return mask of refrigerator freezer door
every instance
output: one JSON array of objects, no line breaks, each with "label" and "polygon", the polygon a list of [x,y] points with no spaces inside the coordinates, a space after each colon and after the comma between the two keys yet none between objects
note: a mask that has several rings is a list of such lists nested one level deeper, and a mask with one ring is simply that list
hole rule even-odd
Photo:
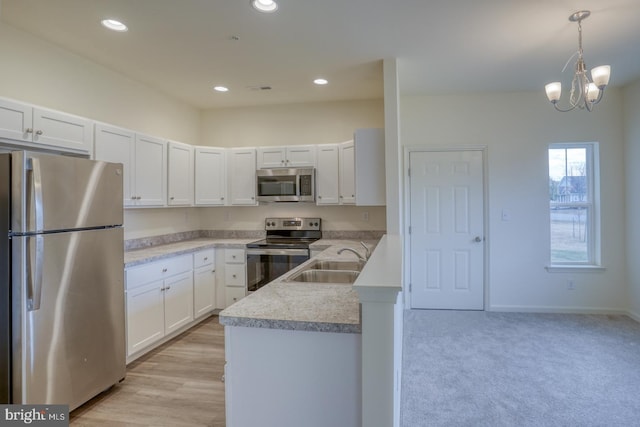
[{"label": "refrigerator freezer door", "polygon": [[17,234],[47,231],[79,229],[112,225],[119,225],[123,223],[122,199],[122,165],[73,157],[24,152],[12,152],[12,231]]},{"label": "refrigerator freezer door", "polygon": [[[13,238],[13,377],[13,401],[18,404],[68,404],[72,410],[125,377],[125,341],[123,228],[111,228],[19,237]],[[37,255],[38,239],[42,239],[41,253]],[[41,284],[35,283],[37,277],[41,277]]]}]

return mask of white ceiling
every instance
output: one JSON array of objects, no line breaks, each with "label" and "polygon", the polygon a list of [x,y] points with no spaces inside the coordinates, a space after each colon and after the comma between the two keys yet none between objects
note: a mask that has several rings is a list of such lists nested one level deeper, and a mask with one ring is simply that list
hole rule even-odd
[{"label": "white ceiling", "polygon": [[[39,36],[199,108],[205,108],[353,99],[382,98],[382,58],[398,58],[402,94],[447,94],[471,92],[541,90],[548,81],[559,80],[563,66],[577,49],[577,25],[568,21],[568,16],[576,10],[589,9],[593,13],[583,24],[583,40],[587,67],[610,63],[612,70],[611,85],[619,87],[640,77],[640,0],[279,0],[279,10],[272,14],[259,14],[251,8],[248,0],[1,0],[0,20]],[[125,33],[113,33],[100,26],[100,20],[109,17],[122,20],[131,28]],[[314,86],[311,80],[320,75],[331,82],[325,87]],[[229,93],[216,93],[210,89],[217,84],[229,86]],[[270,86],[272,90],[255,90],[255,86]],[[572,61],[564,75],[572,73]]]}]

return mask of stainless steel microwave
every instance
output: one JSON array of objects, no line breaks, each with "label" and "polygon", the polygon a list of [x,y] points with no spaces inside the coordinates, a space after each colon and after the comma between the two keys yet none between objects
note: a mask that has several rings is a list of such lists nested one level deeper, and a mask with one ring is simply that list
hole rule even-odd
[{"label": "stainless steel microwave", "polygon": [[257,200],[260,202],[315,202],[315,168],[274,168],[272,169],[259,169],[256,173],[256,188]]}]

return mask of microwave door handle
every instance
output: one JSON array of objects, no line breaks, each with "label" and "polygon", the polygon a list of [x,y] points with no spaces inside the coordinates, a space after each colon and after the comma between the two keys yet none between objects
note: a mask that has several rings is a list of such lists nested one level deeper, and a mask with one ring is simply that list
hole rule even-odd
[{"label": "microwave door handle", "polygon": [[296,196],[300,197],[301,195],[301,187],[300,189],[301,181],[301,176],[300,174],[296,174]]}]

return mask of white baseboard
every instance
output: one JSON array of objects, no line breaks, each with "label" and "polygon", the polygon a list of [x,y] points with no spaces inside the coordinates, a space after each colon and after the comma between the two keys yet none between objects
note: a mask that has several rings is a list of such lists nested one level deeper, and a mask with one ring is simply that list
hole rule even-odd
[{"label": "white baseboard", "polygon": [[[515,312],[538,313],[564,313],[587,314],[609,314],[634,316],[630,311],[617,308],[597,307],[581,307],[559,306],[534,306],[512,305],[490,305],[487,311],[504,312]],[[636,318],[634,319],[639,320],[640,318]]]},{"label": "white baseboard", "polygon": [[627,313],[631,318],[638,322],[640,322],[640,313],[636,312],[638,311],[629,310]]}]

